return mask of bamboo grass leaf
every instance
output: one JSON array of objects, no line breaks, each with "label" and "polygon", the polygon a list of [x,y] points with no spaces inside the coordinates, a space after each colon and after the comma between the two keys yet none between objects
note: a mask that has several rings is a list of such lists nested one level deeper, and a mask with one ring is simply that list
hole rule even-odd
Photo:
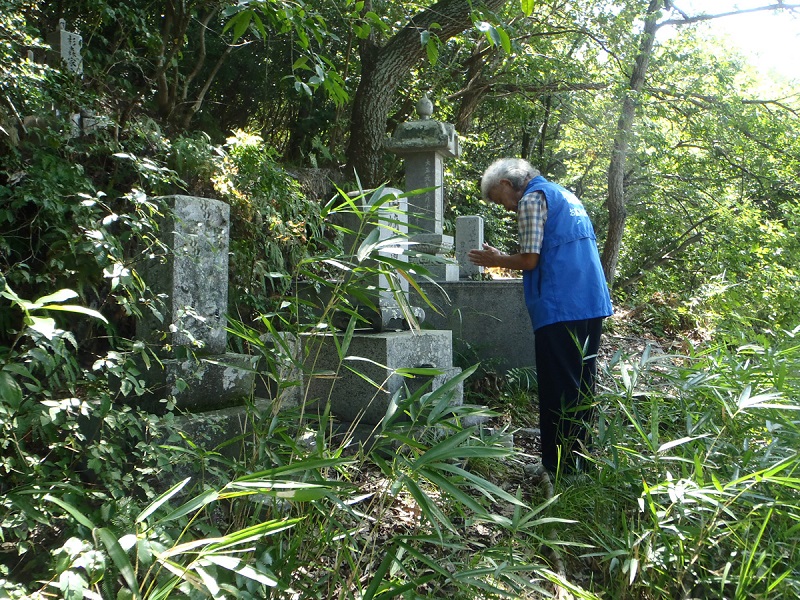
[{"label": "bamboo grass leaf", "polygon": [[158,523],[165,523],[173,521],[198,510],[219,499],[219,492],[215,490],[207,490],[193,498],[178,508],[156,521]]},{"label": "bamboo grass leaf", "polygon": [[393,393],[389,400],[385,414],[381,424],[381,428],[384,429],[387,424],[391,422],[397,411],[399,405],[400,399],[400,395],[402,390],[398,389],[395,393]]},{"label": "bamboo grass leaf", "polygon": [[384,577],[388,572],[393,562],[398,561],[398,556],[401,552],[401,548],[396,546],[390,546],[384,557],[372,576],[372,580],[362,596],[363,600],[372,600],[377,592]]},{"label": "bamboo grass leaf", "polygon": [[440,461],[456,459],[461,457],[461,451],[460,446],[473,435],[475,428],[473,427],[458,432],[433,446],[413,463],[414,470],[418,470],[427,464]]},{"label": "bamboo grass leaf", "polygon": [[168,490],[162,494],[138,515],[135,520],[136,523],[140,523],[144,521],[160,507],[167,502],[182,489],[189,482],[191,478],[188,477],[174,485]]},{"label": "bamboo grass leaf", "polygon": [[412,278],[405,268],[398,268],[397,273],[407,281],[414,289],[427,306],[431,308],[438,314],[443,314],[431,301],[413,277]]},{"label": "bamboo grass leaf", "polygon": [[454,500],[455,500],[478,515],[485,515],[486,509],[482,506],[473,498],[467,494],[452,482],[434,470],[426,469],[422,474],[426,479],[445,492]]},{"label": "bamboo grass leaf", "polygon": [[344,263],[338,260],[330,259],[323,259],[322,262],[326,264],[330,265],[338,269],[346,272],[350,272],[353,270],[351,266]]},{"label": "bamboo grass leaf", "polygon": [[29,308],[40,308],[49,303],[61,303],[79,296],[74,290],[68,289],[62,289],[51,294],[43,296],[37,299],[33,303],[29,303]]},{"label": "bamboo grass leaf", "polygon": [[274,574],[266,572],[262,569],[258,570],[236,557],[224,555],[206,555],[203,560],[207,561],[228,570],[269,587],[279,587],[284,588]]},{"label": "bamboo grass leaf", "polygon": [[[344,367],[355,375],[368,383],[377,390],[385,391],[387,388],[384,387],[386,382],[377,382],[367,375],[354,367],[345,364]],[[362,361],[381,366],[378,363],[366,358],[353,356],[348,356],[345,360],[354,361]]]},{"label": "bamboo grass leaf", "polygon": [[262,480],[265,482],[265,487],[269,486],[272,480],[292,474],[314,471],[335,467],[345,467],[355,463],[355,459],[342,457],[332,457],[328,458],[312,458],[293,462],[293,463],[271,469],[256,472],[237,478],[231,485],[241,482],[248,482]]},{"label": "bamboo grass leaf", "polygon": [[767,409],[794,410],[800,410],[800,405],[782,404],[771,402],[784,396],[779,393],[769,393],[767,394],[761,394],[753,396],[740,397],[737,404],[738,408],[736,414],[738,414],[752,408]]},{"label": "bamboo grass leaf", "polygon": [[155,595],[156,598],[168,598],[171,593],[172,589],[182,581],[186,582],[196,589],[201,592],[205,592],[202,580],[192,572],[190,570],[191,567],[184,566],[169,560],[158,560],[161,565],[175,576],[176,581],[167,583],[160,594],[150,594],[148,597]]},{"label": "bamboo grass leaf", "polygon": [[77,305],[72,305],[56,304],[54,305],[47,305],[41,306],[41,310],[48,310],[68,312],[87,315],[100,320],[105,323],[109,322],[102,314],[95,310],[85,307]]},{"label": "bamboo grass leaf", "polygon": [[528,504],[503,489],[499,486],[476,474],[455,465],[446,463],[436,463],[428,467],[448,472],[460,477],[471,483],[473,488],[483,494],[490,500],[494,502],[496,498],[500,498],[509,503],[516,506],[522,506],[527,508]]},{"label": "bamboo grass leaf", "polygon": [[211,597],[216,599],[220,598],[221,589],[216,581],[215,577],[209,573],[202,566],[196,565],[193,569],[200,579]]},{"label": "bamboo grass leaf", "polygon": [[[251,488],[247,495],[258,494],[272,496],[283,499],[298,502],[308,502],[320,499],[330,495],[330,487],[314,483],[296,482],[278,482],[274,483],[267,488],[258,482],[240,482],[231,484],[231,488],[241,487],[242,488]],[[228,498],[235,495],[224,494],[223,497]]]},{"label": "bamboo grass leaf", "polygon": [[66,511],[76,519],[83,526],[93,530],[95,527],[91,520],[80,511],[69,503],[62,500],[47,493],[43,498],[43,500],[51,502],[57,505]]},{"label": "bamboo grass leaf", "polygon": [[658,447],[658,454],[663,453],[672,448],[697,440],[709,437],[709,434],[702,434],[704,435],[689,437],[690,436],[683,437],[679,439],[668,441]]},{"label": "bamboo grass leaf", "polygon": [[416,501],[421,513],[436,531],[441,535],[441,525],[455,534],[457,530],[450,520],[438,506],[435,501],[422,491],[415,481],[407,477],[403,481],[404,486]]},{"label": "bamboo grass leaf", "polygon": [[94,530],[94,533],[104,545],[109,555],[125,581],[134,598],[141,598],[134,569],[125,551],[121,546],[115,535],[108,528],[99,528]]},{"label": "bamboo grass leaf", "polygon": [[394,440],[403,445],[416,450],[423,451],[427,446],[423,443],[415,439],[408,436],[403,435],[396,432],[390,431],[385,433],[387,439]]},{"label": "bamboo grass leaf", "polygon": [[375,250],[377,245],[380,240],[380,229],[376,227],[371,230],[360,244],[356,254],[357,261],[360,263],[370,256]]},{"label": "bamboo grass leaf", "polygon": [[[337,186],[335,186],[339,196],[334,196],[322,212],[325,217],[336,210],[336,206],[342,203],[346,205],[352,213],[356,215],[360,220],[363,219],[364,213],[356,204],[353,198],[351,198],[349,194]],[[363,198],[363,193],[362,195],[357,198]]]},{"label": "bamboo grass leaf", "polygon": [[[424,564],[433,571],[441,576],[446,577],[449,581],[453,577],[451,573],[432,557],[419,551],[419,550],[408,542],[416,541],[425,541],[432,544],[441,545],[441,539],[418,536],[416,537],[409,537],[405,539],[409,541],[401,541],[400,544],[406,554]],[[445,539],[444,547],[453,552],[466,549],[462,544],[450,543]]]}]

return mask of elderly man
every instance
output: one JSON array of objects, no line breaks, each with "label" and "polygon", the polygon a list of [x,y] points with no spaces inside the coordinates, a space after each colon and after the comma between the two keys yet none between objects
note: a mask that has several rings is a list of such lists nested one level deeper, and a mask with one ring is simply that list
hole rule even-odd
[{"label": "elderly man", "polygon": [[581,202],[573,193],[547,180],[524,159],[503,158],[496,161],[487,168],[481,180],[482,197],[518,214],[519,253],[506,254],[487,244],[469,253],[469,258],[475,265],[523,271],[524,296],[535,334],[535,356],[537,372],[543,466],[551,476],[561,469],[568,472],[576,469],[576,442],[585,442],[587,430],[586,422],[591,419],[596,370],[596,355],[599,348],[603,319],[613,313],[609,292],[600,263],[593,226]]}]

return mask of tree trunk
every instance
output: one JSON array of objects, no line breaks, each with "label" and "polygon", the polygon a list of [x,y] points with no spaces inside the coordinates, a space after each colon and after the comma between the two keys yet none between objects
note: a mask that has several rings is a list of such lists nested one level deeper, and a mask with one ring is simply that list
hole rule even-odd
[{"label": "tree trunk", "polygon": [[[434,23],[442,27],[432,31],[443,42],[467,29],[471,23],[472,4],[465,0],[441,0],[428,9],[412,17],[408,24],[383,46],[378,46],[370,39],[361,45],[362,74],[354,100],[351,120],[349,145],[347,151],[347,172],[355,171],[365,187],[373,187],[380,184],[384,174],[381,164],[386,134],[386,125],[394,95],[399,84],[419,60],[426,56],[426,50],[420,41],[420,32],[429,30]],[[508,0],[484,0],[484,7],[491,11],[498,11]]]},{"label": "tree trunk", "polygon": [[608,174],[608,194],[607,207],[609,215],[609,226],[601,258],[602,267],[609,286],[613,287],[627,214],[625,203],[624,176],[630,137],[638,102],[637,98],[642,89],[653,48],[658,19],[663,0],[650,0],[645,19],[645,26],[641,36],[638,52],[631,75],[628,90],[623,100],[622,109],[617,125],[617,131],[614,140]]},{"label": "tree trunk", "polygon": [[161,30],[161,46],[158,58],[156,71],[153,77],[156,84],[156,103],[159,113],[165,120],[169,118],[175,108],[178,96],[175,83],[170,81],[170,75],[173,60],[183,48],[185,35],[191,21],[191,14],[183,0],[168,0],[163,8]]}]

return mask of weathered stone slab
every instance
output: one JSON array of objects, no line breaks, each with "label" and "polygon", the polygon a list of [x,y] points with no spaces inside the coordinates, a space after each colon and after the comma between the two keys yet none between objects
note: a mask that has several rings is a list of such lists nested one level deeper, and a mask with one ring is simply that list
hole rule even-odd
[{"label": "weathered stone slab", "polygon": [[60,19],[58,29],[54,32],[48,35],[48,42],[51,47],[50,54],[50,61],[54,67],[59,68],[63,66],[69,71],[79,75],[83,74],[83,64],[81,52],[82,48],[82,36],[76,33],[70,32],[66,30],[66,23],[65,19]]},{"label": "weathered stone slab", "polygon": [[460,270],[460,278],[469,278],[483,273],[484,268],[473,264],[468,257],[468,253],[474,249],[482,249],[484,241],[484,222],[482,216],[458,216],[456,219],[456,257]]},{"label": "weathered stone slab", "polygon": [[216,354],[225,352],[227,335],[225,331],[228,289],[229,205],[213,199],[176,195],[157,199],[165,211],[166,217],[160,224],[159,238],[170,250],[162,260],[149,260],[141,271],[150,288],[163,299],[163,323],[147,309],[137,324],[137,337],[153,345],[188,346],[203,354]]},{"label": "weathered stone slab", "polygon": [[148,391],[144,396],[131,398],[140,409],[159,414],[167,410],[167,400],[174,400],[176,409],[194,412],[201,412],[239,406],[252,397],[254,392],[256,368],[258,364],[258,357],[233,353],[226,353],[211,357],[179,359],[173,358],[162,360],[163,367],[153,362],[148,369],[139,360],[139,368]]}]

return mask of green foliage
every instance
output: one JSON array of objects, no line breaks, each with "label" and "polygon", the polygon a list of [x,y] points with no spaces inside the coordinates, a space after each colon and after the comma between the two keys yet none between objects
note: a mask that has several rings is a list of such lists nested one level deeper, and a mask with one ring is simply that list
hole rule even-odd
[{"label": "green foliage", "polygon": [[784,235],[796,222],[797,181],[790,172],[800,156],[796,142],[797,112],[789,105],[778,106],[757,96],[755,81],[736,56],[707,48],[692,35],[678,35],[672,44],[654,57],[654,70],[670,83],[643,99],[642,118],[632,143],[636,151],[630,158],[626,186],[629,213],[617,284],[638,298],[637,310],[644,309],[653,297],[670,298],[674,313],[669,320],[689,324],[702,331],[730,331],[792,327],[798,313],[793,288],[797,275],[792,257],[796,251],[794,240]]},{"label": "green foliage", "polygon": [[614,387],[598,398],[600,417],[597,445],[589,459],[597,469],[596,476],[574,484],[573,502],[559,506],[555,514],[588,524],[562,534],[579,539],[596,548],[582,555],[581,560],[600,562],[598,587],[620,598],[657,597],[794,597],[800,585],[797,557],[798,446],[798,343],[792,332],[737,347],[714,346],[686,357],[656,355],[648,349],[638,359],[619,356],[612,363]]},{"label": "green foliage", "polygon": [[274,156],[258,137],[238,132],[228,140],[225,148],[216,149],[219,159],[219,169],[213,179],[214,186],[219,198],[230,203],[232,212],[230,283],[234,295],[232,301],[243,317],[270,310],[276,299],[287,292],[291,275],[301,263],[314,254],[316,245],[322,237],[322,218],[319,205],[305,196],[296,180],[277,164]]},{"label": "green foliage", "polygon": [[[250,29],[255,32],[263,41],[269,38],[268,28],[283,34],[291,34],[300,55],[292,64],[295,90],[310,97],[317,88],[321,88],[339,106],[349,99],[344,80],[336,70],[336,66],[328,56],[326,45],[340,41],[337,35],[329,28],[325,14],[310,4],[272,1],[260,1],[227,8],[223,15],[228,18],[222,32],[231,31],[234,44]],[[339,7],[338,18],[355,19],[359,9],[355,2],[348,2]],[[370,20],[366,18],[360,27],[369,27]],[[302,77],[309,72],[309,77]]]},{"label": "green foliage", "polygon": [[[20,329],[9,347],[0,347],[0,440],[3,501],[0,505],[0,538],[15,541],[14,548],[23,570],[40,570],[45,567],[41,546],[54,543],[51,522],[58,523],[58,517],[42,502],[47,492],[56,490],[102,514],[104,519],[114,518],[115,503],[127,503],[132,490],[147,494],[156,476],[159,456],[140,444],[149,438],[151,425],[141,421],[124,407],[113,410],[107,387],[98,381],[95,375],[84,371],[77,359],[78,341],[73,333],[59,328],[51,313],[69,313],[83,315],[105,322],[105,318],[95,310],[67,303],[78,295],[73,291],[64,289],[31,302],[20,298],[0,276],[0,296],[10,303],[11,312],[21,312]],[[4,552],[0,567],[7,575],[9,555]],[[93,485],[80,486],[81,476]]]},{"label": "green foliage", "polygon": [[0,38],[0,90],[5,100],[0,111],[0,143],[14,145],[20,134],[20,121],[29,109],[45,106],[47,102],[47,87],[42,85],[49,73],[48,69],[44,66],[28,60],[18,60],[24,49],[41,51],[45,47],[37,32],[29,27],[17,2],[5,0],[0,5],[0,29],[4,33]]},{"label": "green foliage", "polygon": [[[252,1],[220,14],[220,3],[188,2],[182,15],[168,12],[176,3],[82,1],[62,3],[0,1],[0,137],[0,542],[0,596],[131,597],[504,597],[545,596],[554,584],[588,599],[594,594],[569,585],[547,567],[546,549],[559,546],[598,595],[618,597],[797,597],[797,343],[784,331],[797,323],[797,109],[790,101],[766,102],[753,95],[754,81],[727,52],[710,51],[690,36],[676,35],[655,54],[631,144],[625,184],[629,218],[621,257],[618,305],[631,304],[650,333],[714,338],[720,345],[684,358],[615,360],[601,396],[595,475],[557,481],[570,492],[544,503],[495,481],[520,466],[504,429],[487,432],[464,425],[484,411],[449,405],[453,388],[465,384],[483,404],[490,392],[468,386],[481,378],[466,363],[464,373],[436,391],[417,383],[433,374],[424,370],[398,372],[410,385],[396,396],[370,444],[357,444],[354,430],[340,431],[323,403],[299,389],[309,366],[297,353],[296,336],[326,333],[335,338],[343,370],[357,370],[347,351],[355,329],[373,325],[377,279],[402,308],[409,327],[417,326],[399,286],[427,273],[399,259],[408,249],[390,194],[341,191],[325,206],[307,200],[284,166],[285,160],[332,163],[341,152],[352,90],[369,65],[356,50],[359,42],[385,43],[423,4],[385,4],[367,12],[359,1],[324,5]],[[447,218],[478,213],[487,216],[486,241],[512,252],[516,241],[513,217],[480,203],[475,182],[486,165],[499,155],[523,155],[584,199],[603,240],[608,148],[636,37],[632,33],[641,5],[521,2],[506,19],[480,15],[476,29],[442,44],[436,25],[418,34],[430,61],[406,74],[391,121],[406,120],[422,90],[441,100],[434,118],[460,122],[463,159],[447,163]],[[234,343],[261,356],[272,404],[248,406],[249,434],[209,449],[183,435],[172,413],[157,418],[130,408],[146,386],[133,358],[151,359],[145,344],[128,340],[133,316],[156,307],[137,271],[140,261],[159,258],[154,196],[178,192],[221,198],[232,206],[231,283]],[[41,36],[61,17],[83,35],[85,75],[80,78],[20,57],[46,55]],[[514,423],[530,425],[531,373],[515,371],[503,386],[492,380],[493,409],[509,412]],[[98,131],[76,138],[69,116],[84,109],[97,113]],[[188,482],[175,472],[191,467],[200,474]],[[557,522],[560,545],[548,535]]]}]

